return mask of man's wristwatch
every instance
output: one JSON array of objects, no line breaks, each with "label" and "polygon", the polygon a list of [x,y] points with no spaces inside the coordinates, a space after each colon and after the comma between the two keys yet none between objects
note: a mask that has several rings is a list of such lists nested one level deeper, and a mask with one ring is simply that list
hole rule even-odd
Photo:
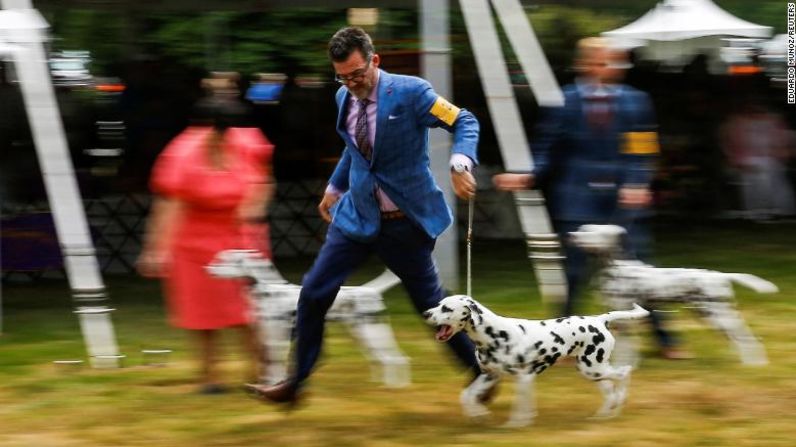
[{"label": "man's wristwatch", "polygon": [[460,173],[469,172],[470,170],[468,165],[464,163],[459,162],[455,162],[451,165],[451,169],[453,172]]}]

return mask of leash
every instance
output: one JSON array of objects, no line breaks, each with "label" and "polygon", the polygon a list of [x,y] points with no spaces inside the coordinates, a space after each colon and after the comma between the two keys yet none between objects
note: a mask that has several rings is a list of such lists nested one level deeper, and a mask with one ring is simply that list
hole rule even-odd
[{"label": "leash", "polygon": [[472,238],[472,234],[474,211],[474,196],[468,199],[468,224],[466,240],[466,259],[467,266],[466,291],[466,295],[472,297],[472,262],[471,258]]}]

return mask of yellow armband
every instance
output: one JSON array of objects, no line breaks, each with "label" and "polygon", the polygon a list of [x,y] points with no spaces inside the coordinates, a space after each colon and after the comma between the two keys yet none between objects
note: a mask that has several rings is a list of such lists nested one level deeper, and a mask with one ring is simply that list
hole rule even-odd
[{"label": "yellow armband", "polygon": [[452,126],[456,120],[460,111],[458,107],[452,104],[442,97],[438,96],[430,111],[431,114],[449,126]]},{"label": "yellow armband", "polygon": [[627,132],[623,134],[623,139],[621,152],[624,154],[637,155],[651,155],[656,154],[660,151],[657,132]]}]

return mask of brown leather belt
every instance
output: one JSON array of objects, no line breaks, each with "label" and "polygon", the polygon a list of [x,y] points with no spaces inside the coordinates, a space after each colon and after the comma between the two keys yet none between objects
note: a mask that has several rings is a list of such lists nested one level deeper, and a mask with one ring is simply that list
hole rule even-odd
[{"label": "brown leather belt", "polygon": [[406,216],[403,212],[399,210],[394,210],[396,211],[382,211],[381,214],[381,219],[384,220],[392,220],[405,218]]}]

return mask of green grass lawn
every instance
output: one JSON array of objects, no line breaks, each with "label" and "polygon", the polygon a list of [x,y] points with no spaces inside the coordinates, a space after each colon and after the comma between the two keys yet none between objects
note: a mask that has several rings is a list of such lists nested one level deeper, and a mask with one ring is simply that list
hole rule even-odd
[{"label": "green grass lawn", "polygon": [[[519,446],[794,446],[792,424],[796,415],[796,250],[796,225],[705,224],[682,226],[672,223],[657,227],[656,264],[663,266],[686,266],[753,273],[777,283],[782,293],[761,296],[738,288],[739,305],[749,325],[765,344],[772,363],[765,367],[743,367],[723,337],[712,331],[686,312],[675,314],[671,323],[698,358],[686,361],[667,361],[656,358],[654,347],[647,336],[642,365],[633,375],[630,398],[622,416],[605,422],[587,419],[600,405],[599,390],[568,366],[555,366],[537,380],[539,415],[534,425],[517,431],[497,428],[507,419],[513,395],[511,384],[506,383],[494,404],[492,419],[478,424],[462,418],[457,395],[467,380],[413,312],[403,291],[395,288],[386,297],[394,330],[402,349],[412,358],[412,385],[402,390],[388,389],[370,381],[369,364],[341,325],[329,325],[326,354],[310,385],[305,404],[292,413],[251,400],[236,388],[243,379],[243,364],[234,333],[225,338],[224,376],[235,392],[214,397],[196,394],[191,339],[166,325],[158,283],[131,277],[107,277],[118,343],[126,357],[123,369],[107,370],[52,365],[55,359],[84,359],[85,352],[65,281],[53,280],[3,285],[5,332],[0,338],[0,446],[385,446],[486,445]],[[474,296],[499,314],[530,318],[550,317],[555,309],[541,304],[522,242],[476,241],[474,248]],[[141,349],[174,349],[167,367],[143,366]],[[278,261],[287,278],[297,282],[311,259]],[[358,273],[351,283],[359,283],[378,273],[380,267],[374,262]],[[587,312],[599,312],[600,306],[592,298]]]}]

